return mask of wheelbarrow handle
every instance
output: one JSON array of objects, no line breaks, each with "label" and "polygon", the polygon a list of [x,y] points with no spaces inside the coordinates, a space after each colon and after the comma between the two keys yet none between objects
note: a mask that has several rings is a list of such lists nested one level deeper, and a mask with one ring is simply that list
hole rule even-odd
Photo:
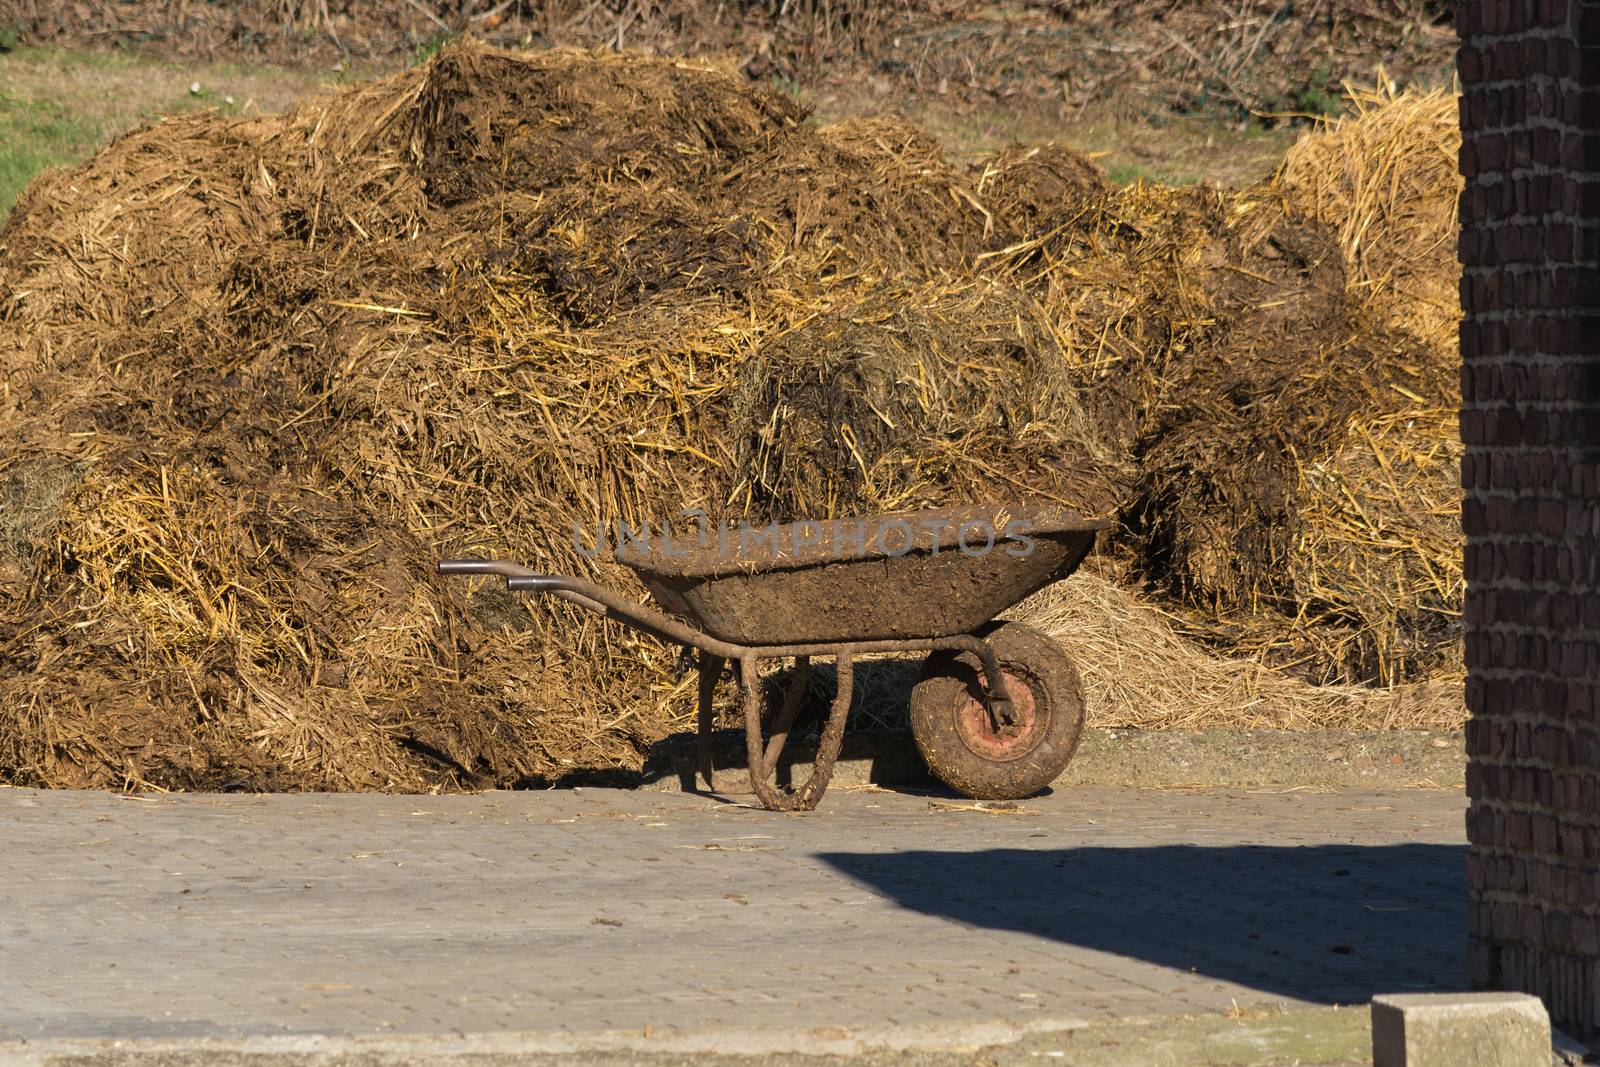
[{"label": "wheelbarrow handle", "polygon": [[538,576],[538,572],[524,566],[509,561],[480,559],[444,559],[436,564],[437,573],[443,576],[466,575],[496,575],[508,578]]},{"label": "wheelbarrow handle", "polygon": [[666,640],[700,649],[731,660],[748,651],[743,647],[716,639],[646,605],[632,602],[614,591],[584,579],[566,575],[544,574],[512,561],[473,559],[439,560],[436,571],[441,575],[491,575],[505,578],[507,590],[550,593],[590,610]]},{"label": "wheelbarrow handle", "polygon": [[1002,724],[1012,725],[1014,715],[1000,664],[988,642],[970,633],[923,640],[888,640],[776,646],[745,646],[718,639],[644,604],[640,604],[598,584],[572,576],[541,573],[512,561],[475,559],[439,560],[436,571],[441,575],[491,575],[505,578],[507,590],[551,593],[584,608],[664,640],[695,648],[726,660],[742,660],[752,655],[838,655],[847,647],[853,654],[906,651],[913,649],[947,649],[972,652],[981,661],[991,695],[991,706]]}]

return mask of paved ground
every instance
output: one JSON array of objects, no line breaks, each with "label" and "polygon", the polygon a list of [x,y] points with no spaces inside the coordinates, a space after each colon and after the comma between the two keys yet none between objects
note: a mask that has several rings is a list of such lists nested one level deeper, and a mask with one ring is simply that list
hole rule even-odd
[{"label": "paved ground", "polygon": [[82,1039],[293,1039],[309,1035],[525,1034],[524,1049],[600,1048],[848,1051],[867,1046],[978,1045],[1132,1016],[1230,1012],[1276,1004],[1362,1004],[1373,992],[1459,987],[1463,979],[1464,854],[1461,795],[1436,789],[1381,793],[1143,791],[1065,788],[1004,815],[962,810],[968,802],[867,790],[833,790],[819,813],[782,816],[698,795],[589,790],[464,796],[194,796],[147,799],[0,789],[8,877],[0,882],[0,1042]]},{"label": "paved ground", "polygon": [[[1371,790],[1406,789],[1464,789],[1466,760],[1461,730],[1139,730],[1090,727],[1058,785],[1071,789],[1085,786],[1155,788],[1303,786],[1319,788]],[[906,734],[848,733],[832,778],[834,786],[870,784],[921,789],[939,787]],[[698,789],[696,744],[692,732],[670,736],[652,748],[650,766],[637,785],[665,791]],[[724,730],[713,736],[716,761],[726,783],[742,782],[747,767],[743,730]],[[816,747],[808,739],[788,743],[782,762],[795,782],[807,779]]]}]

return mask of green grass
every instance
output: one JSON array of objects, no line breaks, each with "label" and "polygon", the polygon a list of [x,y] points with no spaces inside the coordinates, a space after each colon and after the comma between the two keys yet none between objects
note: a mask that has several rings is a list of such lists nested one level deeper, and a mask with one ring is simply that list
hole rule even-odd
[{"label": "green grass", "polygon": [[409,58],[410,65],[416,66],[426,62],[435,56],[448,44],[459,35],[453,34],[440,33],[435,35],[425,42],[414,49]]},{"label": "green grass", "polygon": [[0,92],[0,217],[5,216],[30,180],[46,168],[75,162],[90,153],[102,137],[98,125],[75,116],[69,108],[54,102],[22,99]]},{"label": "green grass", "polygon": [[282,109],[307,90],[344,74],[321,70],[297,70],[232,63],[180,63],[124,52],[24,47],[0,52],[0,221],[6,216],[28,183],[44,169],[81,162],[117,134],[160,116],[213,107],[228,115]]}]

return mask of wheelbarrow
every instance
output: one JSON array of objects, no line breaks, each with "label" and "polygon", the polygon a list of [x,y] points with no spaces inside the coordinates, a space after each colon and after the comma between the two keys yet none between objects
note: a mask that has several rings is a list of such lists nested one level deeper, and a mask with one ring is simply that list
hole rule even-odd
[{"label": "wheelbarrow", "polygon": [[[841,748],[857,658],[877,654],[928,652],[911,695],[910,719],[914,740],[935,776],[974,799],[1018,799],[1040,791],[1062,772],[1076,751],[1084,721],[1084,701],[1075,668],[1057,643],[1024,623],[993,620],[1033,592],[1072,573],[1093,546],[1097,531],[1109,525],[1063,510],[988,507],[938,510],[720,531],[691,542],[665,537],[625,539],[615,550],[615,559],[634,570],[664,612],[579,577],[541,573],[504,560],[454,559],[438,563],[439,574],[503,576],[509,590],[548,593],[698,653],[697,765],[708,789],[716,792],[711,747],[714,691],[727,664],[737,664],[751,788],[764,807],[776,810],[810,810],[822,799]],[[776,783],[777,764],[807,696],[812,657],[833,657],[838,680],[809,779],[796,788]],[[788,657],[796,661],[783,701],[765,729],[761,663]]]}]

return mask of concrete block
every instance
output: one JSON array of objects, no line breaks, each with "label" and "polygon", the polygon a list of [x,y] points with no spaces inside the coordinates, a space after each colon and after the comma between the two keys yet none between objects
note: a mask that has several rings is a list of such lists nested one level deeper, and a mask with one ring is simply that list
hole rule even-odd
[{"label": "concrete block", "polygon": [[1546,1011],[1540,999],[1522,993],[1408,994],[1379,995],[1372,999],[1371,1014],[1374,1067],[1549,1067],[1552,1061],[1551,1029]]}]

